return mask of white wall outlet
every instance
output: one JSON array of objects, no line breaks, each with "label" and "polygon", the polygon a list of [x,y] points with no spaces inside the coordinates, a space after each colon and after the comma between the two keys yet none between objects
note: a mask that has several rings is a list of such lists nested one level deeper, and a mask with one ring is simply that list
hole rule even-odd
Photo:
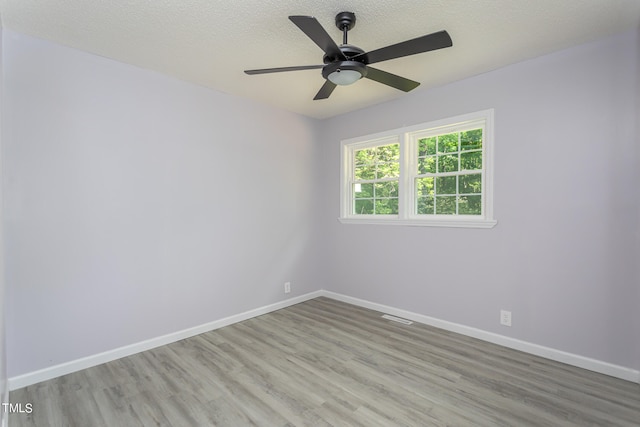
[{"label": "white wall outlet", "polygon": [[512,326],[512,316],[511,311],[504,310],[500,310],[500,321],[501,325],[508,326]]},{"label": "white wall outlet", "polygon": [[284,293],[286,294],[291,292],[291,283],[289,282],[285,282],[284,285]]}]

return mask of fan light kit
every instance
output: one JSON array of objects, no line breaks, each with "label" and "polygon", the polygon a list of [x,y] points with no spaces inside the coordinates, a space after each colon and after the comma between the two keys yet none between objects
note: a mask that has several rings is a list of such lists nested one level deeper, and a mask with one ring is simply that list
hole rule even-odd
[{"label": "fan light kit", "polygon": [[250,70],[244,72],[250,75],[316,69],[322,69],[322,76],[326,81],[313,100],[325,99],[329,97],[337,85],[346,86],[353,84],[364,77],[406,92],[415,89],[420,83],[368,66],[370,64],[444,48],[452,46],[452,40],[446,31],[437,32],[368,52],[347,43],[347,33],[355,26],[356,18],[353,12],[340,12],[335,19],[336,27],[343,32],[343,42],[339,47],[315,18],[307,16],[289,16],[289,19],[325,52],[323,59],[324,65],[310,65]]},{"label": "fan light kit", "polygon": [[[323,76],[335,84],[344,86],[353,84],[361,78],[366,75],[366,67],[364,64],[354,61],[343,61],[343,62],[331,64],[323,68]],[[330,73],[329,74],[325,76],[326,73]]]}]

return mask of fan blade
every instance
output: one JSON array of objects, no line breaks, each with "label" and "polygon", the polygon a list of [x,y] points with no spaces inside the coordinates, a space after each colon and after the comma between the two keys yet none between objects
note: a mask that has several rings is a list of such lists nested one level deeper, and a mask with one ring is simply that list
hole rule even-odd
[{"label": "fan blade", "polygon": [[289,19],[297,26],[331,58],[345,60],[346,58],[337,45],[318,21],[314,17],[304,16],[289,16]]},{"label": "fan blade", "polygon": [[245,70],[244,72],[249,75],[263,74],[272,73],[284,72],[293,71],[315,69],[320,69],[324,67],[324,65],[309,65],[307,66],[298,66],[286,67],[263,69]]},{"label": "fan blade", "polygon": [[452,41],[449,35],[445,30],[427,35],[389,46],[378,49],[350,58],[352,60],[357,60],[358,57],[366,55],[368,59],[367,64],[371,64],[397,58],[403,57],[453,46]]},{"label": "fan blade", "polygon": [[325,83],[324,84],[313,99],[315,100],[326,99],[328,98],[336,87],[337,85],[328,80],[327,79]]},{"label": "fan blade", "polygon": [[395,88],[405,92],[409,92],[421,84],[406,78],[371,67],[367,67],[367,73],[365,77],[378,82]]}]

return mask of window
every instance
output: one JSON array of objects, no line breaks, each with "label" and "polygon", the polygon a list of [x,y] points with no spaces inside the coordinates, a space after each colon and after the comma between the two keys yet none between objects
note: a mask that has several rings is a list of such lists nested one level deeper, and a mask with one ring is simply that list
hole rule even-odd
[{"label": "window", "polygon": [[363,137],[342,141],[341,221],[347,223],[392,224],[492,228],[496,223],[492,214],[492,193],[493,109]]}]

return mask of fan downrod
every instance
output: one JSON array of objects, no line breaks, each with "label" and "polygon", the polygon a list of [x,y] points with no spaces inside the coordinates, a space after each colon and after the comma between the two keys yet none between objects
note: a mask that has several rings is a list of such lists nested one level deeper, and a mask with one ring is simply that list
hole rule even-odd
[{"label": "fan downrod", "polygon": [[347,43],[347,35],[348,31],[352,29],[355,25],[356,21],[356,17],[354,13],[350,12],[341,12],[336,15],[335,22],[336,26],[339,30],[343,32],[343,44],[346,45]]}]

